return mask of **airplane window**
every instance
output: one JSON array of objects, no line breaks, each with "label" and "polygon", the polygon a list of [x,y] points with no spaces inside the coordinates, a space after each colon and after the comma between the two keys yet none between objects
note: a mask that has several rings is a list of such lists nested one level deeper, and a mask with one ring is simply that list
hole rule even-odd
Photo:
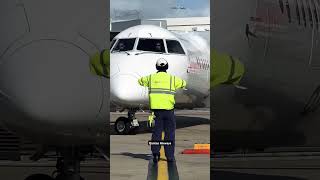
[{"label": "airplane window", "polygon": [[162,39],[150,39],[140,38],[139,41],[137,48],[137,50],[147,51],[158,52],[163,52],[163,53],[165,52],[164,43]]},{"label": "airplane window", "polygon": [[166,40],[168,51],[168,53],[182,54],[186,54],[185,53],[181,45],[178,41],[174,40]]},{"label": "airplane window", "polygon": [[131,38],[127,39],[119,39],[116,45],[113,49],[113,51],[126,51],[133,50],[133,49],[135,42],[135,38]]}]

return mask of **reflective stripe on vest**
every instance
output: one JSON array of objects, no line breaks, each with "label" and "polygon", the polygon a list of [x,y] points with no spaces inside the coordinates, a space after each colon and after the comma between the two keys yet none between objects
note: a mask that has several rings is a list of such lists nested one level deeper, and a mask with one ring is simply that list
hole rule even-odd
[{"label": "reflective stripe on vest", "polygon": [[[170,87],[169,89],[165,88],[152,88],[151,85],[151,75],[149,75],[149,94],[154,94],[152,93],[159,94],[169,94],[174,95],[176,93],[175,90],[172,90],[172,76],[170,76]],[[175,78],[174,76],[174,80],[175,82]],[[175,87],[175,83],[174,81],[174,85]]]},{"label": "reflective stripe on vest", "polygon": [[169,94],[174,95],[175,93],[176,92],[168,91],[163,91],[157,90],[153,90],[148,93],[150,94]]},{"label": "reflective stripe on vest", "polygon": [[174,89],[176,87],[175,80],[175,75],[174,78]]},{"label": "reflective stripe on vest", "polygon": [[149,82],[148,80],[149,84],[149,91],[151,88],[151,75],[149,75]]}]

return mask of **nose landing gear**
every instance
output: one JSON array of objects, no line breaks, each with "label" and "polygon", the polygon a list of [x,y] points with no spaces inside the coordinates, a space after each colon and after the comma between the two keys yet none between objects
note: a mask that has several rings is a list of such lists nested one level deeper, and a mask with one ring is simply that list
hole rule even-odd
[{"label": "nose landing gear", "polygon": [[67,149],[60,152],[62,153],[62,157],[59,157],[57,161],[56,168],[58,169],[54,172],[58,175],[55,178],[55,180],[85,180],[81,177],[80,176],[80,162],[82,159],[79,151],[73,149],[71,150]]},{"label": "nose landing gear", "polygon": [[135,116],[135,113],[138,111],[134,109],[132,109],[128,111],[128,117],[120,117],[116,120],[115,125],[115,131],[118,133],[116,134],[127,135],[133,133],[139,128],[139,123]]},{"label": "nose landing gear", "polygon": [[57,170],[53,172],[52,177],[48,175],[42,174],[34,174],[29,176],[24,180],[84,180],[80,175],[80,161],[84,159],[83,158],[80,153],[79,148],[73,147],[71,148],[65,148],[61,149],[60,154],[61,152],[61,157],[58,157],[56,167]]}]

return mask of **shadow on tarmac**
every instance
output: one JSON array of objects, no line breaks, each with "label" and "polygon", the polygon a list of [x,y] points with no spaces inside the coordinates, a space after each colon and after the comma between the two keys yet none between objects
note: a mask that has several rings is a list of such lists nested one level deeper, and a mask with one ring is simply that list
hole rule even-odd
[{"label": "shadow on tarmac", "polygon": [[137,154],[126,152],[122,152],[124,153],[114,153],[110,155],[118,155],[127,156],[133,158],[141,159],[149,161],[151,158],[152,160],[152,155],[150,154]]},{"label": "shadow on tarmac", "polygon": [[267,175],[263,175],[251,174],[234,172],[226,171],[218,171],[214,170],[211,175],[213,179],[226,180],[307,180],[303,178],[290,177],[286,176],[279,176]]},{"label": "shadow on tarmac", "polygon": [[[194,117],[180,116],[176,116],[176,129],[184,128],[199,125],[206,124],[210,124],[210,120],[206,118]],[[148,128],[147,123],[149,122],[145,121],[141,121],[141,120],[139,121],[140,127],[132,134],[138,134],[149,133],[153,132]],[[110,134],[113,135],[117,135],[117,133],[115,131],[115,129],[114,124],[111,124],[110,127]]]}]

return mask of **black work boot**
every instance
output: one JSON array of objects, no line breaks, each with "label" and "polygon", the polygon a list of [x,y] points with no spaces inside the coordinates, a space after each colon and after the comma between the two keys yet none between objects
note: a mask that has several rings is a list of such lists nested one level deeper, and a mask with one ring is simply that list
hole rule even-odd
[{"label": "black work boot", "polygon": [[153,162],[156,163],[160,160],[160,154],[153,154]]}]

